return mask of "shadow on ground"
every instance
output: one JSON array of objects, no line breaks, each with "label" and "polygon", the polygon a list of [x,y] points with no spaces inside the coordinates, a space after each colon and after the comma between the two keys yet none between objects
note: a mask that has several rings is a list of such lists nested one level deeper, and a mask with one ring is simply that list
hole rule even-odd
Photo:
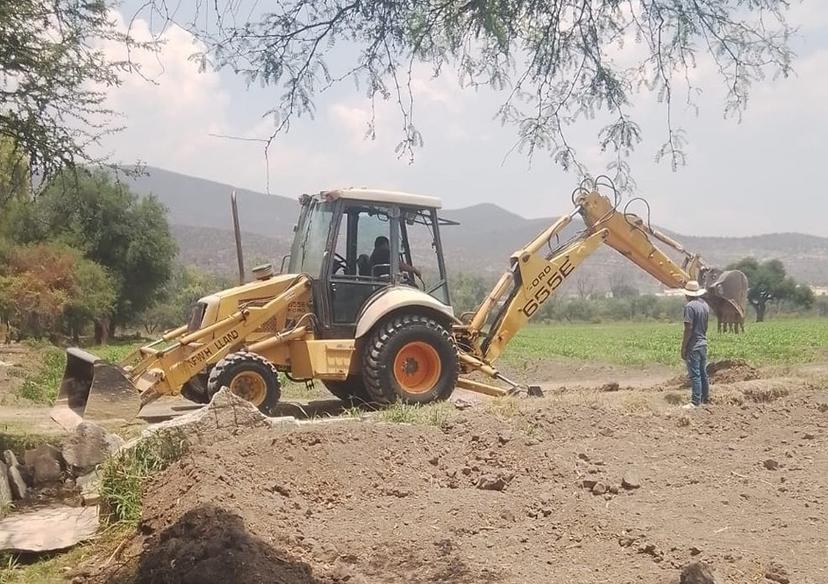
[{"label": "shadow on ground", "polygon": [[[133,583],[222,584],[234,582],[288,584],[322,584],[321,580],[314,577],[308,563],[290,560],[288,555],[248,532],[241,517],[217,506],[206,504],[188,511],[176,522],[162,531],[151,535],[145,542],[145,548],[139,560]],[[108,581],[114,584],[122,580],[113,578]]]}]

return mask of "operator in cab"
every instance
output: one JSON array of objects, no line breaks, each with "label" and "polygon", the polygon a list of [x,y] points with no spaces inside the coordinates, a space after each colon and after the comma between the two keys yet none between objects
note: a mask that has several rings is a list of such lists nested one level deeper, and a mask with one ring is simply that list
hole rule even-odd
[{"label": "operator in cab", "polygon": [[[390,243],[388,238],[384,236],[378,236],[375,240],[373,250],[370,257],[370,263],[372,270],[372,275],[377,276],[384,275],[388,275],[390,270]],[[412,266],[401,260],[399,263],[400,270],[421,278],[421,272],[416,267]]]},{"label": "operator in cab", "polygon": [[707,352],[708,348],[707,333],[709,314],[709,305],[701,298],[706,292],[697,281],[691,280],[685,285],[684,292],[687,302],[684,308],[684,330],[681,348],[681,357],[686,362],[691,388],[691,403],[682,407],[686,409],[693,409],[703,404],[709,404],[709,383],[707,373]]}]

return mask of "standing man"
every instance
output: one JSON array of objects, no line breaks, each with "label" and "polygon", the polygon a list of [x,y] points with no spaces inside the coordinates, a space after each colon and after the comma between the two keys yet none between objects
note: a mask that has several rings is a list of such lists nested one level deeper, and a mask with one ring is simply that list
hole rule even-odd
[{"label": "standing man", "polygon": [[693,403],[682,406],[687,409],[692,409],[701,405],[709,403],[709,389],[707,371],[707,353],[708,343],[706,335],[708,326],[709,308],[706,302],[701,298],[706,292],[695,279],[687,282],[684,291],[687,301],[684,310],[684,330],[680,356],[685,360],[692,389],[691,399]]}]

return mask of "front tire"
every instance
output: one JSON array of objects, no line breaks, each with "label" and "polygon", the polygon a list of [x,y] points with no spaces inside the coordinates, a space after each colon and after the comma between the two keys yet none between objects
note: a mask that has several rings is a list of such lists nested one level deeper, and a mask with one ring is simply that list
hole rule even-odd
[{"label": "front tire", "polygon": [[234,394],[250,402],[266,415],[271,415],[281,396],[281,388],[278,376],[278,372],[272,363],[257,354],[246,352],[237,352],[226,356],[216,364],[210,373],[207,385],[208,394],[211,399],[224,385]]},{"label": "front tire", "polygon": [[368,340],[363,355],[363,367],[365,386],[370,396],[379,403],[391,403],[398,400],[408,403],[427,403],[448,398],[454,389],[459,374],[457,347],[452,337],[445,327],[432,318],[422,315],[404,315],[393,317],[379,325]]}]

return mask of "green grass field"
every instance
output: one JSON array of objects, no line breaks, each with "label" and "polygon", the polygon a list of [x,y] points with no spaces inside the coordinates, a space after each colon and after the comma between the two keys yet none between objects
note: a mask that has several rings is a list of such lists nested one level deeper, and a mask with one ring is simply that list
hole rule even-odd
[{"label": "green grass field", "polygon": [[[682,331],[679,323],[638,322],[632,323],[554,325],[535,325],[528,327],[515,338],[504,353],[504,361],[515,363],[527,358],[562,357],[627,365],[637,365],[657,363],[671,366],[680,364],[679,350]],[[828,352],[828,320],[815,318],[804,319],[777,319],[762,323],[747,323],[745,334],[720,334],[712,330],[709,334],[711,359],[742,358],[755,366],[792,364],[813,361]]]},{"label": "green grass field", "polygon": [[[560,357],[589,361],[631,365],[659,364],[675,366],[680,364],[679,349],[682,326],[678,323],[639,322],[633,323],[531,325],[516,336],[503,354],[503,361],[516,364],[529,359]],[[828,320],[816,318],[779,318],[763,323],[747,323],[745,335],[710,333],[710,359],[742,358],[755,366],[806,363],[828,354]],[[65,364],[64,350],[55,347],[41,347],[42,355],[41,367],[29,374],[20,390],[20,395],[38,403],[53,403]],[[87,348],[91,352],[107,360],[118,362],[140,343],[130,342]],[[293,397],[308,397],[304,386],[294,388],[300,395],[287,391]]]}]

